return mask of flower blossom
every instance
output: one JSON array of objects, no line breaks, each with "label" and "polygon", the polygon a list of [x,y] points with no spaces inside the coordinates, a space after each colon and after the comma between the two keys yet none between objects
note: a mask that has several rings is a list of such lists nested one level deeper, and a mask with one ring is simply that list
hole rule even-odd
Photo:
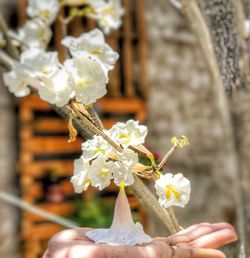
[{"label": "flower blossom", "polygon": [[107,2],[98,0],[89,0],[88,3],[93,7],[94,11],[94,17],[97,21],[98,25],[101,27],[105,34],[109,34],[112,29],[117,29],[120,27],[121,23],[121,18],[124,14],[124,10],[121,5],[121,1],[119,0],[108,0]]},{"label": "flower blossom", "polygon": [[119,56],[118,53],[114,52],[111,47],[107,44],[105,42],[104,36],[102,32],[98,29],[95,29],[87,33],[83,33],[80,37],[77,38],[69,36],[65,37],[62,41],[62,44],[68,48],[70,52],[73,57],[78,57],[80,56],[90,58],[94,60],[98,61],[103,65],[106,70],[108,70],[112,69]]},{"label": "flower blossom", "polygon": [[45,76],[41,78],[41,83],[42,83],[41,87],[38,88],[38,93],[41,99],[50,103],[50,104],[54,104],[59,107],[61,107],[67,104],[71,98],[73,90],[72,85],[72,81],[70,75],[64,70],[66,69],[57,69],[59,70],[50,76]]},{"label": "flower blossom", "polygon": [[18,97],[22,97],[26,96],[30,94],[30,89],[28,88],[27,77],[27,76],[24,72],[23,74],[23,69],[21,65],[20,64],[16,64],[12,69],[10,72],[3,73],[3,79],[5,84],[8,88],[11,93]]},{"label": "flower blossom", "polygon": [[134,182],[134,178],[132,173],[132,169],[138,162],[138,154],[133,151],[134,150],[128,149],[123,149],[125,150],[121,153],[117,153],[117,161],[113,163],[112,169],[114,181],[115,184],[119,186],[122,182],[123,183],[127,186],[132,185]]},{"label": "flower blossom", "polygon": [[45,49],[47,46],[51,38],[52,34],[52,32],[50,28],[40,19],[35,18],[31,20],[27,20],[23,27],[19,30],[18,34],[18,38],[23,42],[25,46]]},{"label": "flower blossom", "polygon": [[20,63],[27,74],[29,76],[32,78],[37,78],[39,79],[43,77],[48,77],[52,75],[58,71],[59,63],[58,56],[57,52],[46,52],[42,49],[35,48],[32,48],[28,49],[22,53],[20,59]]},{"label": "flower blossom", "polygon": [[46,23],[50,25],[51,24],[55,21],[57,15],[60,7],[59,4],[59,0],[30,0],[28,1],[27,12],[28,16],[32,18],[37,17],[38,17],[44,21]]},{"label": "flower blossom", "polygon": [[74,59],[69,59],[65,61],[64,65],[66,69],[71,75],[73,79],[74,83],[74,91],[76,100],[84,104],[84,105],[88,105],[94,103],[98,99],[104,96],[107,92],[106,88],[106,84],[108,79],[101,65],[97,62],[93,60],[87,58],[83,58],[79,57]]},{"label": "flower blossom", "polygon": [[94,138],[87,141],[82,144],[83,156],[84,159],[88,160],[92,160],[101,155],[106,158],[108,159],[109,155],[112,151],[112,149],[110,145],[100,136],[98,135],[96,135],[93,137]]},{"label": "flower blossom", "polygon": [[112,162],[112,161],[109,162],[105,161],[104,157],[100,156],[99,157],[92,161],[92,162],[88,175],[89,180],[90,178],[91,184],[91,185],[99,189],[99,190],[103,190],[105,188],[110,185],[110,182],[113,177],[112,172],[111,174],[110,166]]},{"label": "flower blossom", "polygon": [[116,201],[113,221],[111,227],[107,229],[105,228],[92,230],[85,233],[86,236],[93,241],[98,244],[102,243],[123,245],[134,246],[140,244],[144,244],[152,242],[152,238],[146,234],[144,232],[142,225],[138,222],[134,223],[131,212],[127,197],[125,192],[124,187],[121,187]]},{"label": "flower blossom", "polygon": [[147,127],[143,125],[139,125],[137,121],[132,120],[128,120],[125,124],[120,122],[114,125],[109,131],[110,136],[116,141],[121,144],[125,148],[131,145],[134,146],[142,144],[145,142],[145,138],[147,134]]},{"label": "flower blossom", "polygon": [[190,196],[191,189],[190,185],[190,181],[186,178],[180,173],[174,175],[170,173],[168,173],[164,175],[161,175],[159,179],[155,181],[155,186],[157,195],[159,196],[159,200],[160,204],[166,208],[170,207],[171,206],[176,206],[183,207],[188,203]]},{"label": "flower blossom", "polygon": [[73,184],[75,192],[77,193],[81,193],[84,189],[84,192],[88,187],[90,183],[90,181],[88,177],[89,167],[90,167],[89,162],[84,160],[84,159],[81,158],[74,161],[74,174],[71,178],[71,183]]}]

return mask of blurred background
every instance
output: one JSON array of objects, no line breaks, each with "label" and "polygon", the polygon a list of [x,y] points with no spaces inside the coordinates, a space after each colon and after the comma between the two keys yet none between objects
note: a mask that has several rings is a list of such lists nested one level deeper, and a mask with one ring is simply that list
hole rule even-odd
[{"label": "blurred background", "polygon": [[[225,221],[235,224],[235,203],[232,188],[232,176],[227,169],[230,165],[224,143],[224,129],[221,125],[220,118],[217,112],[218,106],[211,88],[211,77],[196,37],[183,15],[165,0],[123,0],[125,11],[122,28],[107,35],[107,42],[121,55],[115,69],[111,72],[107,95],[96,103],[95,108],[100,115],[106,128],[110,128],[116,121],[125,121],[130,118],[136,119],[148,126],[149,132],[146,145],[161,159],[171,147],[170,139],[174,136],[186,135],[191,143],[187,148],[175,151],[168,164],[167,171],[175,173],[181,172],[191,180],[192,190],[190,204],[184,209],[178,208],[174,209],[183,228],[193,223]],[[0,189],[12,193],[26,201],[48,211],[76,222],[79,226],[108,227],[112,220],[114,203],[118,187],[112,185],[104,192],[98,192],[92,188],[82,195],[75,195],[69,179],[73,172],[73,159],[78,158],[81,151],[81,137],[72,143],[67,143],[68,137],[67,124],[53,111],[49,105],[41,101],[35,96],[17,99],[8,93],[6,87],[0,86],[0,176]],[[18,209],[4,202],[0,202],[0,258],[32,258],[41,257],[49,237],[64,228],[41,217]],[[26,18],[26,0],[0,0],[0,10],[12,28],[23,25]],[[161,226],[153,216],[144,209],[129,190],[128,195],[134,218],[142,222],[150,235],[166,235]],[[94,20],[77,18],[70,24],[69,34],[77,36],[96,27]],[[64,60],[65,50],[60,43],[63,33],[60,25],[57,21],[53,27],[54,36],[48,49],[59,51],[60,60]]]}]

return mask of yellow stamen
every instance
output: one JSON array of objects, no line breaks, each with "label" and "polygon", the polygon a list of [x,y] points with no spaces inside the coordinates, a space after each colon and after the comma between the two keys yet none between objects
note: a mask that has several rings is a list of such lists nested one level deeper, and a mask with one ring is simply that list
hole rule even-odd
[{"label": "yellow stamen", "polygon": [[50,15],[50,12],[48,10],[44,10],[46,11],[41,12],[41,16],[45,18],[46,19],[48,19]]},{"label": "yellow stamen", "polygon": [[107,170],[102,170],[98,175],[104,178],[107,178],[109,174],[109,171]]},{"label": "yellow stamen", "polygon": [[102,14],[105,15],[114,15],[115,13],[115,11],[113,7],[109,6],[108,6],[104,8],[103,7]]},{"label": "yellow stamen", "polygon": [[95,155],[99,153],[100,152],[104,155],[105,154],[105,150],[100,148],[93,151],[94,156]]},{"label": "yellow stamen", "polygon": [[95,55],[99,55],[103,52],[99,50],[94,50],[90,52],[91,54]]},{"label": "yellow stamen", "polygon": [[171,191],[172,192],[177,200],[179,200],[181,196],[181,194],[173,187],[169,185],[167,185],[166,188],[166,198],[169,199],[170,199],[171,195]]},{"label": "yellow stamen", "polygon": [[78,81],[78,83],[77,81],[75,85],[78,87],[85,88],[83,87],[89,86],[94,83],[90,82],[92,81]]}]

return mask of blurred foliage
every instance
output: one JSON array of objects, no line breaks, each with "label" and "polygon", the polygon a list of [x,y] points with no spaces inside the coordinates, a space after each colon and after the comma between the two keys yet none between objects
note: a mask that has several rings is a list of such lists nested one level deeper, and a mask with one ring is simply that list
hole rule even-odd
[{"label": "blurred foliage", "polygon": [[110,226],[112,222],[114,209],[114,203],[112,204],[105,202],[101,201],[99,198],[95,198],[93,201],[85,202],[82,200],[77,200],[76,202],[76,206],[75,211],[72,216],[68,217],[71,220],[75,222],[81,227],[92,227],[96,228],[101,227],[110,227]]}]

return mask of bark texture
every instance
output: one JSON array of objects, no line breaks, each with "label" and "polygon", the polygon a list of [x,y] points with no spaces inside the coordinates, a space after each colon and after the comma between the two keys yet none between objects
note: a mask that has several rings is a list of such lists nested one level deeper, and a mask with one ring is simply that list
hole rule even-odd
[{"label": "bark texture", "polygon": [[[152,86],[149,100],[150,112],[151,146],[163,156],[170,145],[169,137],[184,134],[190,139],[191,146],[185,150],[177,152],[169,163],[169,172],[173,168],[177,172],[179,167],[191,180],[193,190],[189,207],[182,211],[177,210],[177,214],[182,217],[181,222],[185,221],[184,225],[204,220],[214,221],[225,220],[239,225],[241,249],[232,246],[227,252],[228,257],[250,257],[250,238],[250,196],[249,192],[250,184],[250,153],[250,100],[248,71],[249,57],[245,41],[241,37],[240,29],[242,29],[238,16],[237,6],[242,1],[234,2],[230,0],[203,0],[201,8],[209,26],[210,34],[219,69],[225,92],[225,96],[217,97],[216,94],[222,90],[215,87],[213,78],[210,74],[202,52],[194,34],[190,30],[189,25],[183,16],[161,0],[158,5],[154,5],[151,1],[147,1],[150,47],[150,78]],[[222,108],[227,109],[224,115],[229,115],[229,119],[223,119],[223,113],[217,111]],[[226,98],[227,92],[229,105],[221,105],[221,99]],[[155,232],[159,229],[154,225]],[[247,15],[249,10],[245,8]]]},{"label": "bark texture", "polygon": [[[15,180],[16,176],[15,171],[15,156],[16,152],[15,137],[15,126],[14,122],[15,120],[13,104],[11,100],[10,95],[7,91],[6,87],[4,87],[2,82],[0,79],[0,119],[1,123],[0,132],[0,137],[1,141],[0,148],[0,173],[1,177],[0,184],[0,189],[7,192],[15,192]],[[18,214],[16,209],[12,206],[4,202],[0,202],[0,219],[1,223],[0,232],[0,257],[7,258],[12,258],[15,253],[17,245],[17,234],[16,236]]]},{"label": "bark texture", "polygon": [[[185,149],[179,150],[171,157],[167,168],[167,172],[182,172],[191,180],[192,190],[190,204],[184,209],[175,209],[181,225],[185,226],[202,221],[217,221],[224,220],[233,222],[235,217],[234,193],[230,189],[234,177],[231,167],[235,165],[228,158],[230,150],[227,129],[223,126],[218,113],[219,104],[215,100],[215,92],[211,87],[212,79],[197,40],[184,17],[164,1],[156,5],[151,1],[147,1],[147,13],[150,50],[149,63],[150,86],[149,103],[149,126],[151,138],[150,143],[151,147],[162,156],[167,152],[171,145],[170,141],[171,137],[185,135],[189,138],[191,145]],[[154,224],[151,229],[155,232],[161,229]]]}]

